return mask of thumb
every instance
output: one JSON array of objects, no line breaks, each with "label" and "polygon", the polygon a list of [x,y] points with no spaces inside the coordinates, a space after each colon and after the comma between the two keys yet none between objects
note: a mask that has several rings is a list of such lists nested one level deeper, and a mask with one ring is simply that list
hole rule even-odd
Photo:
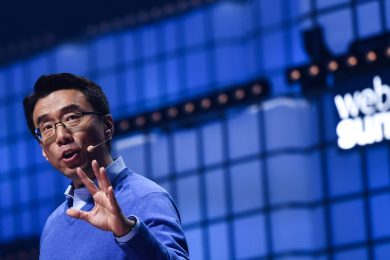
[{"label": "thumb", "polygon": [[87,220],[88,216],[88,213],[87,212],[72,208],[68,209],[67,208],[66,212],[69,216],[75,218],[80,219]]}]

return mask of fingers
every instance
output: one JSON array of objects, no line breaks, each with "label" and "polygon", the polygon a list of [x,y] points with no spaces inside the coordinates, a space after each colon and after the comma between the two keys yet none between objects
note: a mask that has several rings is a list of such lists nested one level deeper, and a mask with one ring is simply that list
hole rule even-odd
[{"label": "fingers", "polygon": [[78,176],[82,182],[91,194],[94,195],[97,191],[98,193],[98,188],[96,186],[93,182],[79,166],[76,170]]},{"label": "fingers", "polygon": [[96,160],[92,160],[92,168],[95,175],[98,180],[100,179],[99,168],[99,166]]},{"label": "fingers", "polygon": [[119,212],[120,210],[120,208],[117,202],[112,186],[111,186],[107,189],[107,193],[106,193],[108,198],[109,198],[110,203],[112,206],[114,210]]},{"label": "fingers", "polygon": [[99,169],[99,166],[96,160],[93,160],[92,163],[92,167],[95,175],[98,181],[99,188],[107,194],[107,189],[112,185],[107,177],[106,172],[104,167],[100,167]]},{"label": "fingers", "polygon": [[109,188],[111,187],[112,188],[110,181],[107,176],[106,171],[104,167],[100,167],[100,174],[101,180],[98,181],[101,181],[102,185],[104,188],[106,193],[107,193]]},{"label": "fingers", "polygon": [[[86,174],[79,166],[76,170],[79,177],[82,182],[94,198],[97,203],[104,204],[102,200],[98,199],[99,198],[94,196],[100,192],[104,193],[110,203],[112,210],[117,211],[119,208],[118,204],[116,200],[114,192],[110,182],[107,176],[106,171],[104,167],[99,167],[98,161],[94,160],[92,162],[92,169],[97,180],[99,189],[95,184]],[[101,198],[103,197],[98,197]]]},{"label": "fingers", "polygon": [[88,217],[88,212],[82,211],[77,209],[71,208],[66,211],[66,212],[69,216],[74,218],[81,219],[88,221],[89,215]]},{"label": "fingers", "polygon": [[99,166],[96,160],[93,160],[91,164],[92,164],[92,167],[94,174],[95,175],[98,182],[98,185],[101,190],[105,191],[102,184],[99,168]]}]

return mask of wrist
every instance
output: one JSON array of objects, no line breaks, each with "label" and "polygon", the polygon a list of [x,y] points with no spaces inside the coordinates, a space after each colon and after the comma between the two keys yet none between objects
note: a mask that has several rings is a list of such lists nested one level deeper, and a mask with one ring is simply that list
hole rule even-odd
[{"label": "wrist", "polygon": [[136,224],[136,219],[129,219],[125,217],[123,217],[123,221],[120,222],[122,222],[120,226],[119,226],[117,230],[113,231],[114,235],[117,237],[121,237],[127,234],[132,231],[132,230]]}]

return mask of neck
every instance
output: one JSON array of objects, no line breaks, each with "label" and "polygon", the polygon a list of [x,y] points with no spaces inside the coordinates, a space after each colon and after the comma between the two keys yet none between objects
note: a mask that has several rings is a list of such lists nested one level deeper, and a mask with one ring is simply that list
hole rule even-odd
[{"label": "neck", "polygon": [[[112,157],[110,154],[101,159],[96,158],[96,159],[100,168],[101,167],[107,168],[113,161]],[[93,171],[92,166],[91,164],[92,160],[91,161],[86,168],[82,169],[91,180],[94,180],[96,177]],[[77,172],[75,175],[75,179],[71,180],[73,181],[73,184],[76,189],[79,188],[84,187],[84,185],[80,179],[77,175]]]}]

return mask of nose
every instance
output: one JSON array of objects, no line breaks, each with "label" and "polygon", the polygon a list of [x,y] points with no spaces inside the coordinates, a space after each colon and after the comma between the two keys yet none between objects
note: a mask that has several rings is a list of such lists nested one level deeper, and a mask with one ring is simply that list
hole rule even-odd
[{"label": "nose", "polygon": [[59,145],[66,144],[72,141],[73,139],[71,132],[66,127],[62,122],[57,122],[59,123],[56,123],[55,127],[56,143]]}]

